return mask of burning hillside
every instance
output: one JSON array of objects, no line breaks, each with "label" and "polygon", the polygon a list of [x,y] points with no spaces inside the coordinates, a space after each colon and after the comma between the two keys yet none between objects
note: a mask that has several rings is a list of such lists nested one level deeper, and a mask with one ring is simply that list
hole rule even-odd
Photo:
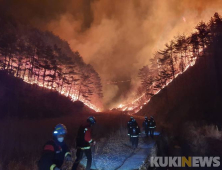
[{"label": "burning hillside", "polygon": [[[9,1],[3,0],[0,5],[1,11],[5,16],[9,15],[26,24],[42,30],[47,30],[57,35],[68,42],[72,50],[78,50],[85,62],[93,66],[100,76],[102,80],[105,107],[110,108],[124,102],[126,98],[132,98],[131,94],[136,98],[134,93],[129,92],[130,89],[135,89],[138,84],[137,75],[138,70],[145,65],[150,65],[150,60],[158,49],[164,49],[164,44],[176,36],[184,33],[186,36],[190,34],[197,23],[202,20],[205,21],[216,12],[222,13],[222,5],[221,0],[214,0],[213,2],[208,0],[179,0],[181,1],[169,0],[165,1],[161,0],[151,0],[147,1],[141,0],[126,1],[114,0],[110,1],[94,0],[68,0],[64,1],[60,0],[54,1],[44,0],[46,1],[33,0],[31,1],[27,0]],[[127,83],[108,83],[111,82],[118,82],[123,80],[132,80]],[[129,94],[127,97],[125,93]]]},{"label": "burning hillside", "polygon": [[190,67],[194,66],[197,60],[207,53],[210,53],[208,47],[211,46],[215,37],[221,30],[215,30],[216,27],[220,28],[221,26],[222,20],[218,13],[215,14],[208,23],[201,22],[195,27],[196,31],[189,36],[182,35],[175,37],[175,39],[166,44],[164,49],[157,52],[151,60],[151,67],[145,66],[139,70],[139,77],[141,80],[141,86],[138,90],[138,95],[141,95],[130,103],[121,104],[116,108],[124,111],[128,111],[131,113],[135,113],[139,111],[143,106],[147,104],[154,95],[158,94],[161,90],[167,86],[175,79],[181,74],[188,70]]},{"label": "burning hillside", "polygon": [[24,26],[12,20],[11,21],[1,17],[0,20],[1,25],[0,30],[1,30],[0,43],[0,70],[1,70],[24,80],[24,82],[31,84],[35,84],[41,87],[57,91],[74,101],[80,100],[89,107],[96,111],[99,111],[101,107],[102,87],[100,78],[98,74],[91,65],[88,65],[83,62],[82,58],[78,52],[73,52],[69,47],[68,43],[62,40],[49,32],[42,32],[38,30]]}]

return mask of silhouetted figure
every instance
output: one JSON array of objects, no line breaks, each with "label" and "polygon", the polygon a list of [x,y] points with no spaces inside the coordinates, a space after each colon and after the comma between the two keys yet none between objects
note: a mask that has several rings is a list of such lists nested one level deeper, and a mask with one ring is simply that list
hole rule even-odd
[{"label": "silhouetted figure", "polygon": [[131,117],[130,118],[130,119],[127,124],[128,134],[129,136],[130,132],[130,128],[132,123],[132,120],[135,118]]},{"label": "silhouetted figure", "polygon": [[132,124],[132,126],[130,128],[130,134],[132,146],[134,149],[137,148],[139,140],[140,129],[137,123],[136,122],[135,120]]},{"label": "silhouetted figure", "polygon": [[150,135],[153,139],[155,130],[156,126],[156,123],[153,117],[151,115],[149,128],[150,134]]},{"label": "silhouetted figure", "polygon": [[86,170],[90,170],[92,162],[92,155],[90,143],[91,144],[93,143],[95,146],[95,141],[92,140],[91,133],[91,128],[96,122],[95,118],[91,116],[87,119],[87,121],[86,123],[81,125],[78,131],[78,133],[76,141],[76,145],[77,149],[76,156],[77,157],[74,164],[73,165],[72,170],[76,170],[83,156],[83,152],[86,155],[87,159],[87,163]]},{"label": "silhouetted figure", "polygon": [[128,132],[128,136],[130,136],[130,141],[131,143],[131,135],[130,135],[131,131],[131,127],[136,124],[137,126],[137,123],[135,119],[133,118],[135,117],[130,117],[130,119],[127,124]]},{"label": "silhouetted figure", "polygon": [[143,127],[145,131],[146,136],[148,137],[150,130],[149,132],[150,121],[147,117],[146,115],[145,118],[145,119],[143,123]]},{"label": "silhouetted figure", "polygon": [[40,159],[38,163],[38,166],[39,170],[60,170],[61,167],[64,161],[64,159],[68,161],[71,161],[71,155],[69,151],[69,149],[64,141],[64,138],[67,133],[67,131],[66,127],[62,124],[58,124],[55,128],[53,134],[53,139],[49,141],[44,145],[42,154]]}]

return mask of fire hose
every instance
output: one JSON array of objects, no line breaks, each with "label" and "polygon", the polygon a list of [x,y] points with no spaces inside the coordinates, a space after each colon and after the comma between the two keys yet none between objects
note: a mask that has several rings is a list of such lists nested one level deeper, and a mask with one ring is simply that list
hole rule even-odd
[{"label": "fire hose", "polygon": [[98,169],[95,162],[95,148],[96,148],[94,144],[92,147],[92,164],[94,164],[95,170],[99,170]]},{"label": "fire hose", "polygon": [[[92,170],[98,170],[97,166],[96,166],[96,163],[95,163],[95,145],[92,145],[91,149],[92,148],[92,165],[94,165],[95,169]],[[66,166],[64,166],[61,170],[68,170],[69,169],[69,166],[66,165]],[[72,161],[72,160],[68,161],[67,162],[75,163],[75,161]],[[91,166],[92,167],[92,166]],[[92,168],[91,169],[92,169]]]}]

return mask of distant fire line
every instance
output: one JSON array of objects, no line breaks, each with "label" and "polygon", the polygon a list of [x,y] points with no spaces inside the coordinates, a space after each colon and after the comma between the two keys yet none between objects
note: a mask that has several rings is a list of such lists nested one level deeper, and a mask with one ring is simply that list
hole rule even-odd
[{"label": "distant fire line", "polygon": [[[78,100],[78,92],[76,89],[75,91],[77,91],[77,93],[75,94],[69,94],[69,92],[65,92],[63,89],[60,93],[58,90],[54,90],[56,91],[63,95],[67,97],[70,97],[73,102]],[[23,81],[29,84],[35,84],[43,88],[49,89],[51,90],[52,88],[47,86],[43,86],[43,84],[39,82],[35,81],[36,82],[32,82],[28,81],[28,77],[26,75]],[[97,112],[98,112],[101,110],[94,105],[85,100],[80,99],[81,103],[82,102],[87,106],[93,110]]]},{"label": "distant fire line", "polygon": [[[192,62],[185,67],[183,72],[180,72],[175,75],[175,78],[169,79],[166,84],[167,85],[164,85],[158,90],[154,92],[153,96],[149,98],[148,100],[142,98],[144,98],[146,94],[147,93],[144,93],[139,97],[135,99],[130,103],[126,104],[120,104],[115,108],[109,109],[111,110],[115,109],[119,109],[123,111],[136,111],[133,113],[136,113],[140,111],[143,107],[145,105],[150,101],[152,97],[156,95],[163,89],[169,85],[172,81],[180,75],[187,71],[187,69],[195,65],[196,63],[197,57],[194,57]],[[147,100],[145,101],[144,101],[142,105],[137,104],[136,106],[135,102],[136,103],[140,100]],[[202,49],[198,52],[202,52],[203,51]],[[154,86],[154,85],[155,84],[151,85]]]},{"label": "distant fire line", "polygon": [[[56,89],[52,89],[52,87],[45,83],[45,84],[39,80],[35,79],[35,75],[34,77],[34,81],[33,78],[29,78],[26,72],[24,72],[24,76],[19,76],[19,78],[20,78],[25,82],[29,84],[35,84],[40,87],[56,91],[61,94],[67,97],[70,97],[73,102],[78,100],[82,102],[87,106],[93,110],[97,112],[98,112],[101,110],[94,105],[88,101],[84,99],[79,99],[79,91],[75,89],[71,89],[72,93],[67,89],[71,88],[68,86],[64,86],[61,90],[54,88]],[[17,67],[17,64],[14,63],[13,62],[11,67]],[[5,70],[9,69],[8,68],[6,65]],[[30,63],[30,67],[32,66]],[[3,70],[3,68],[0,69]],[[48,78],[44,79],[47,80],[47,79]],[[64,90],[65,89],[67,90]]]}]

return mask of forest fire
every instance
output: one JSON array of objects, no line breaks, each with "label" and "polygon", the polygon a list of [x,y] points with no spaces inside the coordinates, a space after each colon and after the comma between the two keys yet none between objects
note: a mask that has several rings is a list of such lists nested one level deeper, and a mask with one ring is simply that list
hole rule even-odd
[{"label": "forest fire", "polygon": [[[8,74],[21,79],[25,82],[31,84],[35,84],[38,86],[55,91],[67,97],[72,101],[81,101],[90,108],[98,112],[101,106],[100,102],[102,97],[102,89],[101,80],[98,74],[91,65],[84,63],[78,52],[73,52],[70,48],[67,42],[63,41],[51,33],[42,32],[34,29],[26,28],[26,26],[21,26],[19,29],[9,24],[2,23],[2,30],[1,32],[2,36],[0,40],[0,70]],[[16,31],[20,31],[21,34],[17,35]]]},{"label": "forest fire", "polygon": [[[68,89],[63,89],[60,93],[65,96],[70,98],[72,101],[76,101],[80,100],[81,101],[87,106],[93,110],[97,112],[98,112],[101,110],[94,105],[88,101],[83,99],[78,99],[78,95],[79,91],[77,90],[73,90],[76,92],[72,93],[68,93],[70,92],[66,90]],[[40,83],[36,81],[31,82],[29,81],[27,76],[25,76],[24,81],[25,82],[31,84],[37,84],[38,86],[52,90],[52,87],[48,86],[44,86],[43,83]]]},{"label": "forest fire", "polygon": [[[44,30],[48,30],[58,35],[69,42],[65,42],[50,32],[43,32],[36,29],[31,29],[24,26],[19,27],[3,23],[2,32],[1,44],[6,44],[0,48],[1,70],[8,71],[8,73],[20,78],[28,83],[37,85],[48,89],[55,90],[74,101],[80,100],[94,110],[101,110],[102,106],[102,101],[105,106],[112,105],[119,96],[124,96],[120,86],[129,91],[130,85],[134,86],[131,82],[143,61],[148,64],[147,68],[141,68],[141,73],[140,77],[142,83],[140,92],[133,92],[132,96],[126,98],[132,99],[128,102],[120,104],[116,108],[127,111],[132,111],[137,110],[149,101],[152,96],[158,93],[180,74],[181,74],[192,65],[201,53],[201,49],[206,47],[206,39],[203,30],[208,29],[208,24],[200,22],[196,29],[197,31],[190,36],[181,35],[176,37],[173,43],[169,42],[164,50],[158,52],[152,59],[153,50],[162,45],[164,41],[174,36],[180,30],[185,33],[190,32],[183,27],[189,28],[192,24],[191,17],[196,12],[189,14],[183,11],[178,11],[178,15],[175,13],[171,14],[167,6],[160,6],[158,1],[155,6],[166,11],[166,15],[151,13],[143,14],[147,17],[142,16],[137,9],[137,4],[125,3],[119,6],[125,6],[130,11],[136,12],[129,15],[119,8],[119,12],[122,16],[117,15],[112,19],[95,16],[94,20],[89,19],[90,24],[75,22],[73,17],[66,14],[60,19],[47,22],[46,27],[38,26]],[[92,8],[92,14],[98,14],[93,9],[97,6],[105,16],[109,16],[101,5],[110,6],[101,2],[95,2]],[[105,37],[112,32],[118,32],[117,37]],[[144,3],[144,11],[149,11],[150,4]],[[79,53],[72,50],[79,50],[88,64],[84,63],[82,58]],[[129,22],[121,17],[126,18],[131,18],[139,22]],[[162,19],[150,23],[149,17]],[[196,3],[195,9],[200,9],[201,4]],[[128,66],[138,62],[139,64],[131,68]],[[152,29],[148,31],[151,25],[159,30]],[[204,19],[207,17],[201,13],[200,17]],[[102,88],[105,97],[102,99]],[[152,34],[157,36],[154,38],[150,38]],[[103,85],[101,82],[100,74],[103,79]],[[120,77],[127,79],[121,81]],[[104,81],[108,79],[117,81]],[[201,11],[208,10],[204,7]],[[53,27],[55,23],[59,27]],[[153,60],[150,65],[149,59]],[[67,28],[77,28],[73,29],[67,30]],[[118,60],[121,55],[121,62]],[[104,59],[107,56],[110,60]],[[76,23],[79,27],[74,27]],[[142,24],[142,28],[137,26]],[[126,31],[131,28],[130,32]],[[196,17],[193,21],[197,21]],[[214,4],[209,3],[210,6]],[[175,17],[168,17],[176,15]],[[143,58],[136,58],[139,56]],[[94,65],[95,69],[91,66]],[[105,36],[99,36],[104,34]]]},{"label": "forest fire", "polygon": [[[212,167],[221,169],[222,141],[222,21],[222,0],[183,0],[179,1],[173,0],[135,0],[131,1],[117,0],[110,1],[100,0],[59,0],[55,1],[47,0],[17,0],[12,1],[0,0],[0,124],[0,170],[67,170],[92,169],[96,170],[167,169],[195,167],[190,159],[192,155],[201,160],[194,159],[200,168],[207,169]],[[172,159],[175,155],[179,155],[184,165],[177,165]],[[166,158],[170,158],[167,165]]]},{"label": "forest fire", "polygon": [[[67,86],[68,87],[63,87],[61,91],[57,90],[59,93],[71,99],[71,101],[75,102],[76,101],[80,100],[82,102],[87,106],[93,110],[97,112],[98,112],[101,110],[94,105],[88,101],[83,98],[79,98],[79,91],[76,89],[72,89],[72,91],[68,90],[71,88]],[[52,87],[48,85],[44,85],[43,82],[35,80],[36,81],[29,81],[28,76],[25,76],[23,81],[30,84],[35,84],[43,88],[50,89],[50,90],[54,89]]]},{"label": "forest fire", "polygon": [[[185,56],[182,56],[182,52],[180,55],[182,64],[183,64],[182,69],[179,67],[181,67],[181,63],[178,63],[178,65],[174,64],[172,64],[174,71],[174,75],[165,80],[165,83],[160,86],[157,86],[160,88],[156,88],[156,82],[153,81],[149,88],[152,89],[152,94],[148,96],[147,95],[145,91],[140,97],[139,97],[135,99],[131,102],[124,104],[118,104],[120,105],[116,108],[113,108],[110,110],[114,109],[118,109],[122,111],[128,111],[131,113],[136,113],[143,108],[143,106],[147,104],[151,99],[152,97],[156,95],[163,89],[169,85],[173,80],[186,71],[191,67],[195,65],[197,58],[203,54],[204,48],[206,48],[205,44],[204,46],[200,47],[194,52],[189,55],[186,54],[186,52],[185,52]],[[158,57],[157,61],[159,72],[161,72],[161,68],[163,63],[165,63],[165,60],[162,64],[160,60],[163,58],[159,57]],[[167,59],[172,58],[173,61],[174,59],[176,60],[171,63],[175,62],[175,64],[177,59],[176,59],[177,55],[173,60],[173,52],[171,52],[171,57],[170,57]],[[178,69],[178,71],[175,75],[175,70]],[[189,60],[185,60],[182,58],[185,58]],[[190,37],[186,38],[191,40]],[[162,54],[162,51],[158,53]],[[166,47],[169,47],[167,44]],[[188,49],[187,47],[186,51]]]}]

